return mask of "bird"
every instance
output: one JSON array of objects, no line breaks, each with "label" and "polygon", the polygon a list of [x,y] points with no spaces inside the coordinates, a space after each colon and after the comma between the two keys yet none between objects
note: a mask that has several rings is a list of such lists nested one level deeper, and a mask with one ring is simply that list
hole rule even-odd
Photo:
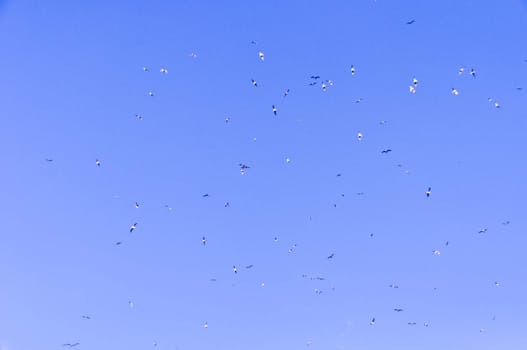
[{"label": "bird", "polygon": [[510,221],[509,221],[502,222],[502,225],[509,225],[510,223]]},{"label": "bird", "polygon": [[309,77],[311,78],[309,79],[314,79],[315,80],[320,79],[320,76],[316,75],[317,76],[313,75]]},{"label": "bird", "polygon": [[101,162],[97,159],[96,159],[95,163],[99,168],[101,166]]},{"label": "bird", "polygon": [[362,102],[363,98],[359,98],[353,102],[358,103]]},{"label": "bird", "polygon": [[290,91],[290,89],[287,89],[284,93],[283,97],[287,97]]},{"label": "bird", "polygon": [[46,158],[45,161],[49,162],[53,162],[53,159],[49,158]]},{"label": "bird", "polygon": [[326,86],[324,82],[321,84],[321,87],[323,89],[321,90],[326,91]]},{"label": "bird", "polygon": [[203,327],[206,329],[208,328],[208,324],[209,323],[205,322]]},{"label": "bird", "polygon": [[398,289],[400,287],[396,284],[390,284],[389,287],[394,289]]},{"label": "bird", "polygon": [[135,117],[139,120],[143,120],[143,116],[139,114],[136,114]]},{"label": "bird", "polygon": [[230,203],[229,202],[225,202],[224,207],[229,207],[230,205]]},{"label": "bird", "polygon": [[211,278],[210,280],[211,282],[215,282],[218,280],[215,278]]},{"label": "bird", "polygon": [[408,25],[412,25],[411,24],[415,23],[415,19],[413,19],[405,23]]},{"label": "bird", "polygon": [[288,157],[285,159],[286,163],[290,163],[291,161],[292,160]]},{"label": "bird", "polygon": [[204,235],[202,238],[202,242],[203,246],[205,246],[207,242],[206,238]]},{"label": "bird", "polygon": [[481,234],[486,233],[488,229],[487,228],[483,228],[479,230],[478,233]]},{"label": "bird", "polygon": [[135,208],[139,208],[139,203],[137,202],[135,202]]},{"label": "bird", "polygon": [[238,272],[238,271],[236,267],[236,266],[233,265],[233,271],[236,275]]},{"label": "bird", "polygon": [[381,154],[387,154],[393,151],[390,149],[385,149],[381,151]]},{"label": "bird", "polygon": [[207,194],[203,194],[202,197],[205,198],[210,197],[210,195],[206,193]]},{"label": "bird", "polygon": [[226,117],[225,120],[225,122],[226,124],[230,122],[230,117]]},{"label": "bird", "polygon": [[416,77],[414,76],[412,79],[413,85],[417,87],[418,83],[418,81]]},{"label": "bird", "polygon": [[460,67],[458,70],[458,75],[462,75],[464,73],[465,69],[464,67]]},{"label": "bird", "polygon": [[375,321],[375,317],[373,317],[370,322],[370,325],[374,325],[376,320]]},{"label": "bird", "polygon": [[151,98],[152,96],[153,98],[154,94],[153,92],[149,92],[148,94]]},{"label": "bird", "polygon": [[274,238],[274,242],[278,242],[278,237],[275,236]]},{"label": "bird", "polygon": [[501,286],[500,285],[500,283],[496,281],[495,280],[494,285],[497,287]]},{"label": "bird", "polygon": [[313,82],[309,83],[309,86],[313,86],[317,84],[316,80],[315,82]]},{"label": "bird", "polygon": [[426,322],[425,321],[423,325],[426,327],[429,327],[429,324]]},{"label": "bird", "polygon": [[167,74],[168,72],[169,71],[165,68],[161,68],[160,71],[160,73]]},{"label": "bird", "polygon": [[251,41],[251,44],[255,45],[258,43],[255,41]]},{"label": "bird", "polygon": [[451,93],[456,96],[459,95],[459,91],[457,89],[453,88],[451,88]]},{"label": "bird", "polygon": [[405,311],[401,308],[394,308],[395,313],[396,312],[400,312]]},{"label": "bird", "polygon": [[441,254],[442,253],[438,250],[433,250],[433,254],[437,256],[440,256]]},{"label": "bird", "polygon": [[275,116],[277,115],[278,110],[276,106],[274,105],[272,105],[272,111]]},{"label": "bird", "polygon": [[473,78],[476,78],[476,71],[472,68],[471,67],[470,74]]},{"label": "bird", "polygon": [[157,342],[155,341],[153,341],[153,346],[156,347],[157,346]]},{"label": "bird", "polygon": [[114,244],[116,245],[121,245],[122,243],[123,242],[119,241]]},{"label": "bird", "polygon": [[150,70],[146,67],[142,67],[143,71],[147,72]]},{"label": "bird", "polygon": [[61,345],[64,347],[75,347],[81,344],[78,342],[75,343],[66,343]]},{"label": "bird", "polygon": [[137,225],[137,223],[134,223],[130,228],[130,233],[131,233],[136,229]]},{"label": "bird", "polygon": [[133,301],[129,301],[128,304],[129,302],[129,307],[133,309],[134,308],[134,304]]},{"label": "bird", "polygon": [[254,266],[251,264],[249,265],[248,266],[247,264],[246,269],[250,269]]},{"label": "bird", "polygon": [[428,187],[427,191],[425,193],[427,198],[430,197],[431,193],[431,187]]},{"label": "bird", "polygon": [[408,325],[413,326],[417,325],[416,324],[416,322],[408,322]]},{"label": "bird", "polygon": [[326,258],[329,259],[333,259],[335,254],[333,253],[331,254]]},{"label": "bird", "polygon": [[445,246],[448,246],[449,245],[449,241],[446,241],[445,244]]},{"label": "bird", "polygon": [[258,86],[257,82],[253,79],[251,79],[252,85],[256,87]]},{"label": "bird", "polygon": [[190,57],[194,59],[197,58],[197,54],[193,52],[192,51],[189,55]]},{"label": "bird", "polygon": [[92,318],[89,316],[84,315],[83,314],[82,319],[90,320]]},{"label": "bird", "polygon": [[263,52],[261,51],[259,51],[258,54],[259,58],[263,61],[264,61],[265,57]]},{"label": "bird", "polygon": [[499,102],[495,101],[494,103],[494,107],[497,108],[501,108],[501,104],[500,106]]},{"label": "bird", "polygon": [[356,69],[353,64],[350,69],[351,71],[352,76],[355,75],[356,71]]},{"label": "bird", "polygon": [[411,85],[409,87],[409,92],[413,94],[417,93],[416,92],[416,90],[415,86]]}]

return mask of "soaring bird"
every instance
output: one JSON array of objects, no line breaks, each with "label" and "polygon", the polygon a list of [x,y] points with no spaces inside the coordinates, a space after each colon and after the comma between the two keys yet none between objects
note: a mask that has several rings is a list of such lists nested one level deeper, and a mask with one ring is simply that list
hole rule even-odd
[{"label": "soaring bird", "polygon": [[134,223],[130,228],[130,233],[131,233],[136,229],[137,225],[137,223]]},{"label": "soaring bird", "polygon": [[326,258],[328,259],[333,259],[335,254],[333,253]]},{"label": "soaring bird", "polygon": [[75,343],[66,343],[61,345],[64,347],[75,347],[81,344],[78,342]]},{"label": "soaring bird", "polygon": [[143,69],[143,71],[147,72],[150,70],[146,67],[141,68]]},{"label": "soaring bird", "polygon": [[484,229],[481,229],[477,232],[480,234],[486,233],[488,229],[486,228],[482,228]]},{"label": "soaring bird", "polygon": [[382,154],[389,154],[387,153],[391,152],[393,151],[390,149],[384,149],[386,150],[382,150],[381,153]]},{"label": "soaring bird", "polygon": [[425,193],[427,198],[430,197],[431,193],[431,187],[428,187],[427,191]]},{"label": "soaring bird", "polygon": [[84,315],[83,314],[82,319],[90,320],[92,318],[90,316]]},{"label": "soaring bird", "polygon": [[405,311],[401,308],[394,308],[395,313],[396,312],[400,312]]},{"label": "soaring bird", "polygon": [[290,91],[290,89],[287,89],[284,93],[283,97],[287,97]]},{"label": "soaring bird", "polygon": [[206,198],[211,196],[208,194],[204,194],[203,193],[202,197]]},{"label": "soaring bird", "polygon": [[412,82],[414,86],[417,86],[418,85],[418,81],[416,77],[415,76],[412,78]]},{"label": "soaring bird", "polygon": [[161,73],[166,74],[168,73],[168,70],[165,68],[161,68],[160,71]]},{"label": "soaring bird", "polygon": [[416,324],[416,322],[408,322],[408,325],[413,326],[417,325]]},{"label": "soaring bird", "polygon": [[44,159],[48,162],[53,162],[53,159],[49,158]]},{"label": "soaring bird", "polygon": [[461,75],[464,73],[465,69],[464,67],[460,67],[458,71],[458,74]]},{"label": "soaring bird", "polygon": [[312,75],[310,78],[310,79],[314,79],[315,80],[320,79],[320,76],[317,75],[317,76]]},{"label": "soaring bird", "polygon": [[264,61],[265,57],[263,52],[261,51],[259,51],[258,54],[259,58],[263,61]]},{"label": "soaring bird", "polygon": [[151,98],[152,96],[153,98],[154,94],[153,92],[149,92],[148,94]]},{"label": "soaring bird", "polygon": [[272,105],[272,111],[275,116],[277,115],[277,111],[278,111],[277,107],[274,105]]},{"label": "soaring bird", "polygon": [[257,82],[253,79],[251,79],[252,85],[256,87],[258,86]]},{"label": "soaring bird", "polygon": [[323,91],[326,91],[326,84],[323,82],[322,81],[321,87]]},{"label": "soaring bird", "polygon": [[412,25],[411,24],[415,23],[415,19],[413,19],[405,23],[408,25]]},{"label": "soaring bird", "polygon": [[99,168],[101,164],[101,162],[97,159],[96,159],[95,163]]},{"label": "soaring bird", "polygon": [[470,75],[475,78],[476,78],[476,71],[472,68],[470,71]]},{"label": "soaring bird", "polygon": [[139,208],[139,203],[137,202],[135,202],[135,208]]},{"label": "soaring bird", "polygon": [[254,266],[251,264],[249,265],[248,266],[247,264],[246,269],[250,269]]},{"label": "soaring bird", "polygon": [[416,92],[416,90],[415,86],[411,85],[409,87],[409,92],[413,94],[417,93]]}]

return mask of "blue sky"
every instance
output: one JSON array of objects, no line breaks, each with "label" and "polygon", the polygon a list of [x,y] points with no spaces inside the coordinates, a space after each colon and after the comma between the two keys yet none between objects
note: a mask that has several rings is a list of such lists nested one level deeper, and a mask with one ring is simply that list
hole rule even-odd
[{"label": "blue sky", "polygon": [[[306,349],[363,349],[526,348],[527,302],[525,197],[527,193],[525,153],[527,73],[527,1],[346,1],[133,1],[50,2],[3,1],[0,8],[2,125],[0,129],[2,229],[0,235],[0,350],[60,349],[62,344],[79,342],[78,349],[149,349],[157,341],[157,349]],[[334,81],[333,87],[309,86],[311,74]],[[414,75],[419,81],[416,94],[408,93]],[[250,165],[245,175],[240,175],[239,163]],[[424,192],[432,186],[430,199]],[[488,98],[501,104],[497,109]]]}]

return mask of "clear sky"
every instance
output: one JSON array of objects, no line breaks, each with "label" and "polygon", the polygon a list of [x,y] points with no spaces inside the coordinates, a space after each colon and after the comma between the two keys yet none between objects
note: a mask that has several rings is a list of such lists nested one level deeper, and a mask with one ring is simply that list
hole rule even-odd
[{"label": "clear sky", "polygon": [[[331,1],[17,1],[0,2],[1,79],[0,178],[0,350],[51,350],[79,342],[77,349],[146,349],[195,350],[334,349],[527,349],[526,160],[527,108],[527,0],[487,1],[347,0]],[[418,81],[415,94],[408,92],[414,76]],[[322,77],[310,87],[312,74]],[[242,176],[239,163],[250,166]]]}]

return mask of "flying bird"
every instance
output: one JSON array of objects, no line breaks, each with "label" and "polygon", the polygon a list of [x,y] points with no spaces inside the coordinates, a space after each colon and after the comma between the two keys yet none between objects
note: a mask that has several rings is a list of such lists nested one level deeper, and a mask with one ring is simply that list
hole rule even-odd
[{"label": "flying bird", "polygon": [[53,159],[49,158],[44,159],[48,162],[53,162]]},{"label": "flying bird", "polygon": [[161,68],[160,71],[160,73],[167,74],[168,72],[169,71],[165,68]]},{"label": "flying bird", "polygon": [[355,67],[352,65],[350,69],[351,70],[351,74],[354,75],[355,75],[356,71]]},{"label": "flying bird", "polygon": [[413,326],[417,325],[416,324],[416,322],[408,322],[408,325]]},{"label": "flying bird", "polygon": [[265,57],[263,52],[261,51],[259,51],[258,54],[259,58],[263,61],[264,61]]},{"label": "flying bird", "polygon": [[476,71],[472,68],[470,71],[470,75],[475,78],[476,78]]},{"label": "flying bird", "polygon": [[197,58],[197,54],[193,52],[189,54],[190,57],[194,59]]},{"label": "flying bird", "polygon": [[481,229],[477,232],[480,234],[486,233],[488,229],[486,228],[482,228],[484,229]]},{"label": "flying bird", "polygon": [[430,197],[431,193],[431,187],[428,187],[427,191],[425,193],[427,198]]},{"label": "flying bird", "polygon": [[275,116],[277,115],[277,111],[278,111],[277,107],[274,105],[272,105],[272,111]]},{"label": "flying bird", "polygon": [[154,94],[153,92],[149,92],[148,94],[151,98],[152,96],[153,98]]},{"label": "flying bird", "polygon": [[139,120],[143,120],[144,119],[142,115],[138,114],[136,114],[135,117]]},{"label": "flying bird", "polygon": [[114,244],[116,245],[121,245],[122,243],[123,242],[119,241]]},{"label": "flying bird", "polygon": [[95,163],[99,168],[101,164],[101,162],[97,159],[96,159]]},{"label": "flying bird", "polygon": [[313,86],[317,84],[316,80],[315,82],[313,82],[309,83],[309,86]]},{"label": "flying bird", "polygon": [[409,92],[413,94],[417,93],[416,92],[416,90],[415,86],[411,85],[409,87]]},{"label": "flying bird", "polygon": [[412,79],[412,81],[413,85],[417,87],[418,83],[418,81],[416,77],[414,76]]},{"label": "flying bird", "polygon": [[131,233],[136,229],[137,225],[137,223],[134,223],[130,228],[130,233]]},{"label": "flying bird", "polygon": [[451,93],[456,96],[459,95],[459,91],[457,89],[453,88],[451,88]]},{"label": "flying bird", "polygon": [[246,269],[250,269],[254,266],[251,264],[249,265],[248,266],[247,264]]},{"label": "flying bird", "polygon": [[92,318],[89,316],[84,315],[83,314],[82,319],[90,320]]},{"label": "flying bird", "polygon": [[326,258],[328,259],[333,259],[335,254],[333,253]]},{"label": "flying bird", "polygon": [[290,91],[290,89],[287,89],[284,93],[283,97],[287,97]]},{"label": "flying bird", "polygon": [[405,23],[408,25],[410,25],[416,22],[415,19],[413,19],[407,22]]},{"label": "flying bird", "polygon": [[320,76],[317,75],[317,76],[312,75],[310,78],[310,79],[314,79],[315,80],[320,79]]},{"label": "flying bird", "polygon": [[251,168],[245,164],[241,163],[239,164],[240,168],[240,171],[241,175],[245,175],[247,169]]},{"label": "flying bird", "polygon": [[202,242],[203,246],[205,246],[207,242],[206,238],[204,235],[202,238]]},{"label": "flying bird", "polygon": [[382,154],[387,154],[393,151],[390,149],[384,149],[386,150],[382,150],[381,153]]},{"label": "flying bird", "polygon": [[139,208],[139,203],[137,202],[135,202],[135,208]]},{"label": "flying bird", "polygon": [[141,68],[143,69],[143,71],[147,72],[150,70],[146,67]]},{"label": "flying bird", "polygon": [[251,79],[252,85],[256,87],[258,86],[257,82],[253,79]]},{"label": "flying bird", "polygon": [[396,312],[400,312],[405,311],[401,308],[394,308],[395,313]]},{"label": "flying bird", "polygon": [[81,344],[78,342],[75,343],[66,343],[61,345],[64,347],[75,347]]},{"label": "flying bird", "polygon": [[236,267],[237,266],[233,266],[233,271],[236,275],[238,272],[238,271]]},{"label": "flying bird", "polygon": [[458,71],[458,75],[462,75],[464,73],[465,69],[464,67],[460,67]]},{"label": "flying bird", "polygon": [[323,82],[322,81],[321,87],[323,91],[326,91],[326,84]]},{"label": "flying bird", "polygon": [[203,198],[210,197],[210,195],[208,194],[203,194],[202,196]]},{"label": "flying bird", "polygon": [[374,316],[370,322],[370,325],[374,325],[376,320],[375,321],[375,317]]},{"label": "flying bird", "polygon": [[438,250],[433,250],[433,254],[437,256],[440,256],[441,254],[442,253]]}]

